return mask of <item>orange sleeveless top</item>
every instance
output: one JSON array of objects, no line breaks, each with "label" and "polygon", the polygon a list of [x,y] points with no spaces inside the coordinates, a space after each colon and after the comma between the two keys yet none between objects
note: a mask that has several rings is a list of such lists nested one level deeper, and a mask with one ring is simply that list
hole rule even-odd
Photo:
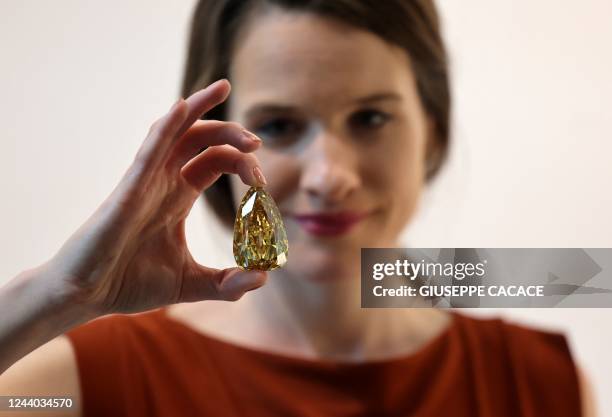
[{"label": "orange sleeveless top", "polygon": [[75,350],[81,388],[84,417],[231,416],[289,416],[304,417],[327,416],[498,417],[514,416],[537,417],[578,417],[581,409],[577,372],[564,334],[528,328],[497,318],[477,318],[450,311],[453,319],[448,328],[416,353],[392,359],[359,363],[321,361],[291,357],[240,346],[198,332],[166,315],[165,308],[142,314],[106,316],[71,330],[67,334]]}]

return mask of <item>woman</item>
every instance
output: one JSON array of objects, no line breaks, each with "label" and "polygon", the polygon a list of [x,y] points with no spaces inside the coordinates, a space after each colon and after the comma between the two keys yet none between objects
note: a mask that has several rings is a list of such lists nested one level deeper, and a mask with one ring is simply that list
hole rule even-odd
[{"label": "woman", "polygon": [[[398,235],[413,215],[425,183],[439,171],[448,147],[450,102],[446,59],[434,6],[430,1],[304,0],[201,1],[195,13],[184,84],[184,96],[152,126],[132,165],[111,195],[49,261],[16,277],[2,290],[1,369],[1,390],[4,395],[71,395],[79,404],[69,415],[262,415],[563,416],[594,415],[563,335],[513,325],[498,319],[476,319],[436,309],[359,309],[359,248],[397,246]],[[273,272],[210,269],[197,263],[186,249],[184,219],[203,190],[220,220],[231,227],[239,199],[251,185],[266,186],[284,217],[290,244],[289,263]],[[89,322],[108,313],[147,313],[114,315]]]}]

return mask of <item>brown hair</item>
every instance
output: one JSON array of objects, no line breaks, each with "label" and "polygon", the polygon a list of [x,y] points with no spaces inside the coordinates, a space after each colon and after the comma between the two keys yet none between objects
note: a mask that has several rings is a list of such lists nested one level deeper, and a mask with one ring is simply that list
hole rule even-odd
[{"label": "brown hair", "polygon": [[[439,151],[429,158],[426,176],[428,180],[435,176],[447,155],[449,142],[450,94],[447,57],[440,31],[439,19],[433,0],[224,0],[200,0],[193,15],[182,93],[184,97],[220,78],[228,78],[231,57],[233,53],[233,44],[238,32],[253,11],[262,6],[276,6],[287,10],[308,12],[331,18],[374,33],[390,43],[404,48],[408,52],[415,76],[419,94],[425,110],[433,122]],[[226,225],[232,226],[236,214],[228,176],[224,175],[205,191],[205,195],[219,219]],[[226,120],[225,107],[222,103],[206,115],[207,119]]]}]

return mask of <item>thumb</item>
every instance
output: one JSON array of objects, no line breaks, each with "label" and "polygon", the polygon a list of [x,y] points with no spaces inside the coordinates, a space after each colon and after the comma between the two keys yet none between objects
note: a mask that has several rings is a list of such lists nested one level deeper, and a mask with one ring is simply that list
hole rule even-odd
[{"label": "thumb", "polygon": [[249,271],[238,268],[231,268],[224,271],[230,271],[225,274],[220,284],[218,295],[224,300],[234,301],[239,299],[247,292],[263,286],[267,279],[267,271]]},{"label": "thumb", "polygon": [[248,291],[261,287],[267,281],[267,272],[255,270],[250,271],[241,269],[237,267],[222,269],[209,268],[193,262],[191,266],[187,268],[183,278],[183,283],[178,302],[191,302],[205,300],[220,300],[235,301],[239,299]]}]

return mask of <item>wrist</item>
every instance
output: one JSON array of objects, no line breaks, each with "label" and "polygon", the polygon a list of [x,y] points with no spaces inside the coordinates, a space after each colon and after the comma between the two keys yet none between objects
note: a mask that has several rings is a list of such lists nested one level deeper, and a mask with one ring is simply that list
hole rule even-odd
[{"label": "wrist", "polygon": [[33,350],[67,331],[96,317],[92,311],[84,305],[74,301],[73,294],[69,289],[62,287],[61,283],[46,266],[42,266],[22,272],[0,288],[0,351],[0,374],[18,360]]},{"label": "wrist", "polygon": [[5,296],[22,314],[24,319],[36,324],[37,328],[44,333],[48,333],[54,336],[64,332],[99,316],[81,300],[78,291],[67,284],[67,280],[60,276],[46,263],[38,267],[24,271],[9,283]]}]

